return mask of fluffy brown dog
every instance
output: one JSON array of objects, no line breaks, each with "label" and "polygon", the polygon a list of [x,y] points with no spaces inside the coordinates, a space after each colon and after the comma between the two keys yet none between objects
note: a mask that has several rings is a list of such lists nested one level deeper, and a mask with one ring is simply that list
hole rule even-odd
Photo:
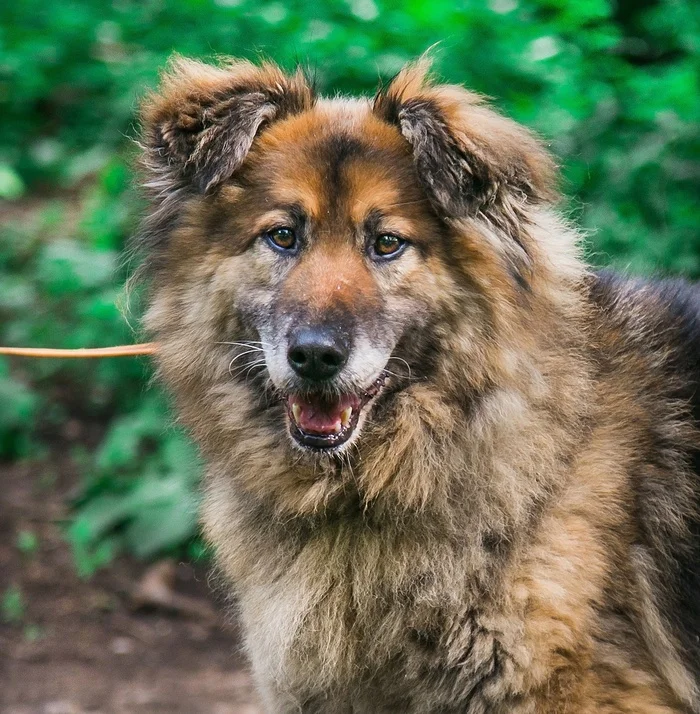
[{"label": "fluffy brown dog", "polygon": [[381,713],[539,712],[658,714],[699,710],[698,444],[693,417],[700,415],[700,298],[683,284],[642,284],[590,273],[578,258],[576,233],[556,214],[552,163],[537,139],[460,87],[431,84],[423,62],[408,67],[372,99],[319,99],[301,74],[287,75],[275,66],[233,62],[218,67],[178,59],[144,107],[144,161],[151,204],[142,235],[151,287],[147,328],[160,343],[159,368],[207,462],[203,523],[236,596],[255,679],[269,712]]}]

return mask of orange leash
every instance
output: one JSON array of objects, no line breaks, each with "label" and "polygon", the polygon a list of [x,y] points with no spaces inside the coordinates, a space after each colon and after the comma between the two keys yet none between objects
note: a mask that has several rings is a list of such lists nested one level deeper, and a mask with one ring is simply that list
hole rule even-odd
[{"label": "orange leash", "polygon": [[0,347],[0,355],[20,356],[38,358],[93,358],[150,355],[155,354],[158,350],[158,344],[154,342],[131,345],[123,345],[110,347],[98,348],[61,349],[41,348]]}]

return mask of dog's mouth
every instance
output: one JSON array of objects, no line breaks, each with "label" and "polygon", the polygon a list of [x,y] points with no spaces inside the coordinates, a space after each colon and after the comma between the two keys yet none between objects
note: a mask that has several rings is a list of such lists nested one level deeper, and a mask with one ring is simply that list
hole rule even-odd
[{"label": "dog's mouth", "polygon": [[287,394],[286,402],[291,437],[300,445],[306,448],[317,450],[332,450],[344,444],[351,438],[358,426],[361,417],[369,405],[383,389],[386,383],[386,378],[383,374],[366,390],[358,394],[350,393],[332,397],[320,394],[306,394],[302,396],[298,394]]}]

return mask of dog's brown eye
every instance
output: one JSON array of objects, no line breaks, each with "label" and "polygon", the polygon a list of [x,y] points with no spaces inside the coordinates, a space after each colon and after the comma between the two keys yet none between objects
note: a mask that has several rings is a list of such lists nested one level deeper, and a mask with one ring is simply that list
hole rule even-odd
[{"label": "dog's brown eye", "polygon": [[292,251],[296,249],[297,245],[297,240],[294,232],[292,229],[285,227],[280,227],[269,231],[264,234],[265,238],[272,247],[281,251]]},{"label": "dog's brown eye", "polygon": [[406,241],[392,234],[383,234],[378,236],[373,245],[374,252],[379,258],[392,257],[398,254],[406,245]]}]

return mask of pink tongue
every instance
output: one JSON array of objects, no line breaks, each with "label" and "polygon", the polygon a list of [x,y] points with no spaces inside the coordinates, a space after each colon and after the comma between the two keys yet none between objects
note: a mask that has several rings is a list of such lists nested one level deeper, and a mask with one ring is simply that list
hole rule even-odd
[{"label": "pink tongue", "polygon": [[290,404],[296,404],[301,408],[301,412],[296,419],[297,425],[306,432],[321,434],[330,434],[337,433],[342,427],[341,414],[349,406],[356,408],[360,401],[353,395],[344,395],[334,402],[308,401],[299,397],[290,397]]}]

